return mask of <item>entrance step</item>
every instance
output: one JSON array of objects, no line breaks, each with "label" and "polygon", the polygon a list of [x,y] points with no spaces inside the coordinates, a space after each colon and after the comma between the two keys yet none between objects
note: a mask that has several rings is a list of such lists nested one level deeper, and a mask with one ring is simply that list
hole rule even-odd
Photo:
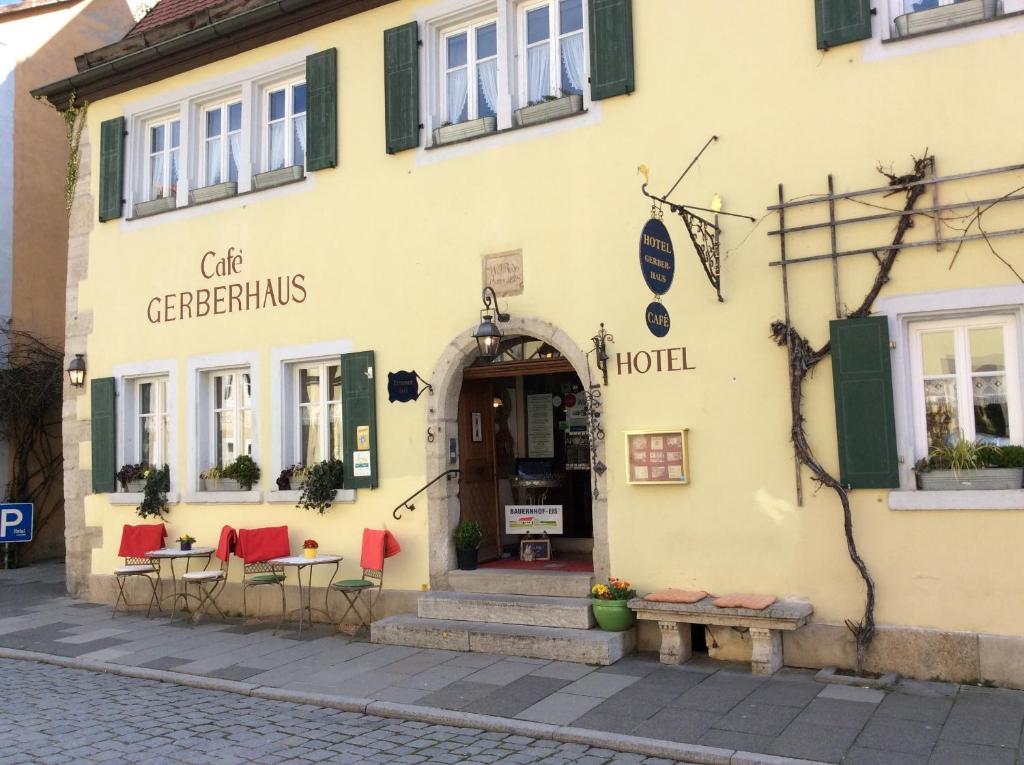
[{"label": "entrance step", "polygon": [[566,661],[598,665],[609,665],[635,650],[636,640],[635,628],[622,632],[498,624],[467,621],[426,619],[411,615],[397,615],[375,621],[371,628],[371,642],[394,645],[492,653],[502,655]]},{"label": "entrance step", "polygon": [[481,622],[515,625],[568,628],[585,630],[595,626],[589,598],[510,595],[434,591],[422,595],[418,600],[417,612],[420,618]]},{"label": "entrance step", "polygon": [[569,573],[541,572],[514,570],[498,570],[479,569],[472,571],[453,570],[448,573],[449,586],[457,592],[516,595],[567,597],[589,597],[593,578],[592,573]]}]

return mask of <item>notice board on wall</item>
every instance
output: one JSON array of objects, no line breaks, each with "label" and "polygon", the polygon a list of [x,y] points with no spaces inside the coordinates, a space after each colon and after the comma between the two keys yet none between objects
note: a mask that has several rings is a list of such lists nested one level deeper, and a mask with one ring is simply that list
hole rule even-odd
[{"label": "notice board on wall", "polygon": [[635,484],[687,484],[690,479],[688,467],[687,440],[687,429],[673,430],[645,431],[626,431],[626,452],[628,483]]},{"label": "notice board on wall", "polygon": [[544,458],[549,459],[554,457],[554,418],[552,394],[535,394],[527,396],[527,424],[528,454],[529,458]]}]

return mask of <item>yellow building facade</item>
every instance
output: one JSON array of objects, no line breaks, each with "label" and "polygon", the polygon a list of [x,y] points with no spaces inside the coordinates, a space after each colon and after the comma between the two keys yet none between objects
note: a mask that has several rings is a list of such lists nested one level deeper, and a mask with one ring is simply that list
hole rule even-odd
[{"label": "yellow building facade", "polygon": [[[829,322],[861,306],[895,237],[907,191],[845,197],[913,170],[913,158],[935,157],[926,177],[959,177],[927,185],[888,278],[870,309],[889,329],[894,445],[890,486],[849,491],[855,541],[876,585],[878,632],[870,665],[921,677],[982,678],[1024,686],[1024,621],[1014,605],[1024,593],[1016,565],[1024,523],[1024,489],[932,492],[917,488],[913,465],[951,433],[993,444],[1022,444],[1022,237],[979,235],[1019,229],[1021,99],[1013,95],[1014,73],[1024,55],[1024,18],[1009,0],[972,18],[922,18],[896,0],[858,21],[859,3],[698,3],[661,0],[609,4],[628,13],[630,81],[609,97],[594,98],[594,48],[609,49],[588,0],[575,4],[401,0],[330,7],[337,17],[281,18],[278,36],[238,42],[225,26],[220,50],[129,79],[109,72],[90,100],[87,153],[72,221],[67,350],[86,354],[89,381],[113,379],[116,466],[139,461],[141,415],[161,418],[158,452],[171,469],[167,530],[213,542],[222,527],[288,526],[293,553],[307,537],[346,557],[342,570],[355,575],[363,528],[388,528],[403,548],[387,561],[383,613],[411,612],[422,590],[445,590],[456,559],[451,534],[481,469],[494,512],[518,501],[494,474],[503,447],[517,460],[566,458],[562,439],[601,430],[573,491],[558,490],[577,541],[555,545],[555,560],[589,556],[596,577],[623,576],[644,592],[666,587],[804,597],[814,605],[813,623],[785,638],[787,665],[851,665],[854,643],[843,621],[861,619],[866,590],[847,553],[841,502],[805,468],[795,477],[788,352],[773,341],[770,324],[787,318],[816,348],[829,341]],[[92,402],[88,387],[66,389],[66,476],[73,587],[88,598],[108,599],[123,524],[137,522],[135,494],[93,489]],[[661,204],[674,258],[671,285],[659,300],[672,319],[663,337],[647,329],[648,304],[657,302],[643,275],[637,247],[653,206],[640,187],[663,197],[710,136],[717,136],[667,198],[720,227],[720,303],[687,232],[689,223]],[[504,337],[530,337],[525,351],[560,361],[554,387],[477,373],[481,289],[496,281]],[[312,147],[305,144],[306,58],[332,49],[336,91],[335,165],[282,178]],[[331,385],[305,386],[308,375],[337,379],[340,355],[366,351],[376,403],[366,466],[339,434],[342,394]],[[355,482],[323,514],[298,508],[274,481],[289,465],[332,454]],[[837,414],[829,355],[806,380],[802,406],[808,441],[824,468],[839,477]],[[122,215],[104,221],[104,122],[124,118]],[[262,474],[249,493],[204,492],[203,471],[241,452],[251,454]],[[829,202],[773,209],[780,202],[827,196],[832,175],[836,219],[869,219],[786,234],[785,259],[864,250],[788,266],[784,301],[779,230],[828,222]],[[492,381],[479,400],[514,409],[515,445],[493,445],[503,428],[487,411],[477,434],[465,386],[478,378]],[[687,455],[671,473],[626,438],[635,432],[685,433]],[[418,126],[409,149],[398,138],[395,90],[417,85]],[[386,56],[386,35],[416,22],[415,77]],[[432,386],[415,400],[388,402],[388,372],[415,371]],[[707,641],[716,656],[749,658],[749,643],[723,629]],[[520,127],[521,108],[560,102],[564,115]],[[459,467],[463,475],[436,483],[395,518],[391,511],[445,470]],[[592,349],[602,323],[609,333],[607,383]],[[600,393],[599,421],[569,401]],[[440,130],[471,124],[480,134],[446,142]],[[222,198],[204,203],[196,191],[234,182]],[[466,455],[489,443],[490,463],[467,467]],[[494,557],[519,547],[499,530]],[[640,632],[641,649],[656,646],[657,629]],[[135,205],[171,198],[157,215]],[[888,449],[882,433],[867,459]],[[544,395],[555,416],[536,409]]]}]

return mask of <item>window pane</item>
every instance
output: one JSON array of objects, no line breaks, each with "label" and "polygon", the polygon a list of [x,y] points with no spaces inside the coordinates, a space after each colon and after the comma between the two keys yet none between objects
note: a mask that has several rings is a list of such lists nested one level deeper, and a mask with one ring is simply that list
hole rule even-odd
[{"label": "window pane", "polygon": [[162,419],[161,448],[159,458],[162,463],[166,464],[170,462],[169,453],[170,453],[169,444],[169,417],[163,414]]},{"label": "window pane", "polygon": [[560,87],[563,95],[581,94],[584,78],[584,49],[582,32],[567,37],[563,37],[560,42]]},{"label": "window pane", "polygon": [[328,401],[340,401],[341,397],[341,388],[340,365],[328,365],[327,370],[327,375],[329,379]]},{"label": "window pane", "polygon": [[464,67],[447,73],[447,121],[454,124],[468,120],[468,109],[467,86],[468,69]]},{"label": "window pane", "polygon": [[252,387],[251,375],[248,373],[241,373],[242,399],[242,407],[247,408],[251,407]]},{"label": "window pane", "polygon": [[171,142],[170,144],[173,149],[180,145],[180,122],[176,120],[170,123],[171,131]]},{"label": "window pane", "polygon": [[925,394],[926,426],[929,449],[954,443],[959,439],[960,429],[958,418],[956,382],[950,379],[943,380],[929,380],[924,382]]},{"label": "window pane", "polygon": [[212,185],[221,183],[222,179],[221,158],[221,139],[217,138],[212,140],[208,140],[206,147],[207,151],[206,156],[206,185]]},{"label": "window pane", "polygon": [[561,0],[560,5],[560,20],[559,27],[561,35],[573,31],[582,30],[583,24],[581,0]]},{"label": "window pane", "polygon": [[549,10],[547,5],[527,12],[527,43],[530,44],[544,40],[549,37]]},{"label": "window pane", "polygon": [[179,175],[178,164],[179,166],[179,150],[175,149],[169,153],[169,162],[170,180],[168,192],[169,197],[176,194]]},{"label": "window pane", "polygon": [[165,130],[163,125],[159,125],[152,128],[151,129],[150,153],[162,152],[164,148],[164,136]]},{"label": "window pane", "polygon": [[158,199],[164,197],[164,180],[163,175],[164,155],[158,154],[151,157],[150,162],[150,192],[149,199]]},{"label": "window pane", "polygon": [[477,65],[477,90],[476,94],[478,117],[496,116],[497,86],[497,59],[492,59]]},{"label": "window pane", "polygon": [[320,450],[320,406],[314,405],[300,407],[300,414],[299,455],[304,465],[311,465],[321,461]]},{"label": "window pane", "polygon": [[447,38],[447,68],[450,69],[465,66],[467,62],[467,37],[466,33],[461,33]]},{"label": "window pane", "polygon": [[989,328],[978,328],[969,330],[972,372],[986,372],[1005,371],[1003,332],[1002,327],[991,327]]},{"label": "window pane", "polygon": [[497,45],[496,24],[493,23],[477,28],[476,33],[476,57],[478,61],[484,59],[497,55]]},{"label": "window pane", "polygon": [[139,442],[140,444],[139,457],[140,462],[148,464],[154,464],[156,443],[156,419],[152,416],[140,418],[140,427]]},{"label": "window pane", "polygon": [[973,403],[975,423],[975,440],[1003,445],[1009,444],[1008,411],[1006,392],[1006,377],[1001,375],[973,377]]},{"label": "window pane", "polygon": [[139,385],[139,415],[152,414],[154,410],[154,398],[153,383],[143,383]]},{"label": "window pane", "polygon": [[252,414],[250,410],[244,410],[241,415],[241,431],[239,436],[242,446],[242,453],[252,457]]},{"label": "window pane", "polygon": [[549,44],[541,44],[528,49],[528,102],[533,103],[543,100],[544,96],[550,95],[551,86],[549,64]]},{"label": "window pane", "polygon": [[215,408],[220,409],[233,406],[233,375],[219,375],[215,377],[215,387],[214,404]]},{"label": "window pane", "polygon": [[293,104],[292,113],[295,114],[305,113],[307,109],[307,92],[306,83],[294,85],[292,90],[293,96]]},{"label": "window pane", "polygon": [[239,161],[241,137],[241,133],[234,133],[228,137],[228,180],[237,182],[239,174]]},{"label": "window pane", "polygon": [[284,167],[285,161],[285,126],[283,122],[270,125],[269,142],[269,169],[272,170]]},{"label": "window pane", "polygon": [[216,413],[215,420],[215,460],[217,465],[222,466],[232,461],[237,455],[235,444],[234,411],[225,411]]},{"label": "window pane", "polygon": [[306,124],[306,116],[303,114],[293,119],[293,165],[305,165]]},{"label": "window pane", "polygon": [[921,338],[923,370],[925,376],[949,374],[955,374],[956,370],[955,362],[954,333],[951,330],[947,331],[922,333]]},{"label": "window pane", "polygon": [[319,368],[312,368],[310,369],[301,369],[299,385],[300,391],[300,403],[319,403],[320,399],[320,375]]},{"label": "window pane", "polygon": [[341,419],[342,415],[342,409],[341,404],[332,404],[329,408],[329,414],[330,418],[329,425],[330,430],[329,435],[329,442],[331,451],[330,458],[340,460],[342,459],[343,451]]},{"label": "window pane", "polygon": [[285,114],[285,90],[278,90],[269,93],[269,110],[270,120],[276,120],[284,118]]},{"label": "window pane", "polygon": [[235,131],[241,129],[242,107],[239,101],[228,106],[228,131]]},{"label": "window pane", "polygon": [[219,136],[222,132],[221,127],[221,111],[219,108],[211,110],[206,113],[206,136],[209,137]]}]

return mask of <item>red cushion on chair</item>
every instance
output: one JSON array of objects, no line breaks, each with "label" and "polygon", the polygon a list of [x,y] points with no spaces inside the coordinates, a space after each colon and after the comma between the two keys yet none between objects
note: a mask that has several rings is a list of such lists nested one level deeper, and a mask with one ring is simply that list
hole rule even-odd
[{"label": "red cushion on chair", "polygon": [[239,529],[235,554],[247,563],[267,561],[273,558],[289,556],[290,550],[287,526],[267,527],[256,529]]},{"label": "red cushion on chair", "polygon": [[222,529],[218,545],[216,552],[216,556],[222,561],[227,562],[231,553],[235,551],[237,544],[237,534],[232,527],[225,525]]},{"label": "red cushion on chair", "polygon": [[124,525],[118,555],[122,557],[146,557],[146,553],[163,548],[166,535],[166,530],[163,522],[158,524]]},{"label": "red cushion on chair", "polygon": [[364,529],[363,535],[360,565],[363,569],[378,571],[383,570],[384,559],[398,554],[401,550],[399,543],[390,531],[384,530]]}]

